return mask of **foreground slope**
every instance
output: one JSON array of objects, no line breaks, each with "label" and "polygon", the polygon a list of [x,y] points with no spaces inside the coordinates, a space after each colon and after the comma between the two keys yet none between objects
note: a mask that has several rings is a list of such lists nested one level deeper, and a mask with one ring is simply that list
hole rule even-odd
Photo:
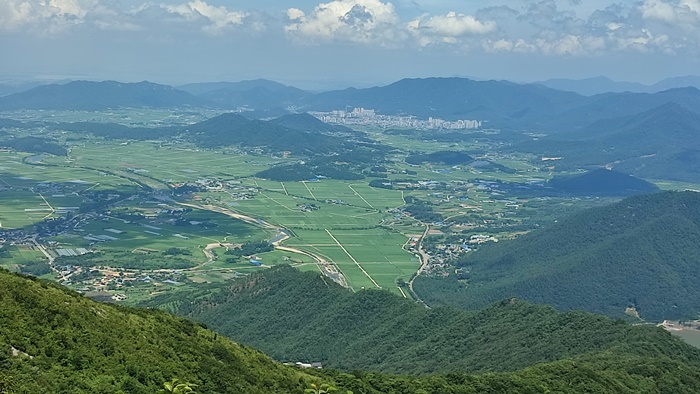
[{"label": "foreground slope", "polygon": [[[639,393],[692,392],[700,386],[700,353],[661,331],[645,331],[654,335],[640,334],[647,342],[628,341],[637,351],[622,352],[611,348],[601,352],[526,368],[517,372],[479,375],[454,374],[424,377],[392,376],[360,371],[350,374],[328,370],[300,370],[278,364],[255,350],[235,344],[191,322],[158,311],[133,309],[97,303],[50,283],[32,280],[0,270],[0,393],[156,393],[163,383],[174,378],[196,384],[196,393],[301,393],[312,384],[326,383],[338,388],[338,392],[419,394],[520,392],[525,393],[555,392],[564,393]],[[490,338],[493,343],[500,341],[497,335]],[[504,351],[503,357],[509,357],[510,351]]]},{"label": "foreground slope", "polygon": [[[447,308],[427,309],[409,300],[381,291],[364,291],[353,293],[314,273],[304,273],[283,266],[250,276],[227,285],[215,285],[197,292],[176,296],[162,296],[151,303],[191,317],[236,340],[259,348],[278,359],[293,361],[322,361],[326,366],[348,370],[362,369],[396,373],[443,373],[501,371],[513,371],[536,364],[582,356],[597,357],[601,352],[622,357],[655,357],[681,355],[687,351],[695,357],[699,353],[657,327],[634,327],[624,322],[581,312],[559,313],[550,307],[534,305],[516,300],[505,300],[473,312]],[[679,360],[688,361],[685,355]]]},{"label": "foreground slope", "polygon": [[468,276],[466,286],[455,281],[421,278],[415,282],[415,289],[430,302],[454,304],[470,309],[479,308],[503,297],[515,296],[534,302],[550,304],[561,310],[579,309],[622,317],[628,308],[635,308],[642,318],[657,321],[666,319],[695,318],[700,311],[700,227],[700,194],[692,192],[665,192],[656,194],[631,197],[613,205],[584,211],[516,239],[482,247],[463,262],[462,267]]},{"label": "foreground slope", "polygon": [[0,386],[4,384],[19,393],[114,393],[120,390],[132,393],[156,393],[164,382],[176,378],[198,384],[198,392],[290,393],[303,391],[304,386],[298,372],[278,364],[258,351],[235,344],[191,322],[159,311],[139,310],[97,303],[49,283],[31,280],[0,270]]}]

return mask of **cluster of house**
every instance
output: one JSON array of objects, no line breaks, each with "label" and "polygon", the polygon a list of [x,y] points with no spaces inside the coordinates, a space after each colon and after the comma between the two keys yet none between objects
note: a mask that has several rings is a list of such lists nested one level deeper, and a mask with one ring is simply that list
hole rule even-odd
[{"label": "cluster of house", "polygon": [[452,121],[430,117],[426,120],[419,119],[414,116],[388,115],[383,115],[377,114],[374,109],[355,108],[351,111],[339,110],[335,110],[328,112],[311,112],[309,113],[324,122],[331,124],[376,126],[386,128],[394,127],[403,128],[408,128],[420,130],[428,130],[445,129],[449,130],[468,129],[478,129],[482,127],[482,121],[476,120],[456,120]]}]

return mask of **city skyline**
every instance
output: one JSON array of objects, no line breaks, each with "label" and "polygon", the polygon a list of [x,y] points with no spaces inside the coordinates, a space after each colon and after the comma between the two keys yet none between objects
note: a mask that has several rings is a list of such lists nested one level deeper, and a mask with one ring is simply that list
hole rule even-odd
[{"label": "city skyline", "polygon": [[130,82],[143,80],[171,84],[210,81],[231,81],[265,78],[308,89],[322,89],[383,85],[406,77],[451,76],[531,82],[553,78],[584,78],[602,75],[620,81],[651,83],[670,77],[694,74],[700,64],[700,0],[590,1],[540,1],[504,0],[497,2],[443,0],[417,1],[345,0],[280,2],[241,0],[232,4],[214,0],[168,0],[159,4],[125,0],[121,2],[98,0],[0,0],[0,44],[5,51],[0,73],[3,78],[34,79],[112,79]]}]

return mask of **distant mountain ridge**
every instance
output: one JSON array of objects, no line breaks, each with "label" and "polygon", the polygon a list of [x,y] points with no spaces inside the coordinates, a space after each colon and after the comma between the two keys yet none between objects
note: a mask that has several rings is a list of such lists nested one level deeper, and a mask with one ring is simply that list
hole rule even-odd
[{"label": "distant mountain ridge", "polygon": [[[277,115],[279,110],[292,106],[312,94],[294,87],[284,85],[280,83],[263,79],[234,82],[198,83],[180,86],[179,88],[219,107],[226,108],[248,107],[257,110],[255,112],[275,110],[272,116]],[[256,114],[256,118],[264,115]]]},{"label": "distant mountain ridge", "polygon": [[543,85],[554,89],[575,92],[587,96],[606,93],[620,93],[624,92],[643,93],[655,93],[661,91],[675,88],[692,87],[700,88],[700,76],[690,75],[686,76],[667,78],[651,85],[647,85],[634,82],[618,82],[602,76],[580,79],[557,78],[534,83]]},{"label": "distant mountain ridge", "polygon": [[535,84],[518,84],[506,81],[477,81],[461,78],[426,78],[422,79],[404,79],[386,86],[363,89],[350,89],[321,93],[310,97],[302,102],[307,109],[324,111],[357,107],[371,108],[382,114],[411,115],[424,119],[432,117],[450,120],[465,119],[482,120],[485,128],[534,129],[554,133],[565,133],[571,130],[578,130],[598,120],[630,115],[674,102],[691,111],[700,111],[700,90],[693,87],[676,88],[654,93],[607,93],[588,97]]},{"label": "distant mountain ridge", "polygon": [[252,90],[258,88],[263,88],[269,91],[283,91],[289,88],[294,88],[277,82],[265,79],[255,79],[253,80],[245,80],[237,82],[214,82],[194,83],[177,86],[176,88],[187,92],[196,96],[220,90],[225,90],[241,92]]},{"label": "distant mountain ridge", "polygon": [[[605,166],[638,177],[649,179],[669,179],[692,182],[700,181],[700,157],[693,153],[700,150],[700,113],[689,109],[695,106],[694,101],[700,106],[700,91],[693,88],[676,90],[674,98],[688,96],[687,100],[663,100],[652,96],[674,94],[673,90],[645,96],[644,103],[639,101],[638,112],[630,113],[634,108],[630,105],[598,110],[607,118],[595,120],[589,124],[578,128],[561,126],[561,131],[539,138],[514,144],[504,149],[511,151],[519,151],[560,158],[556,163],[557,168],[567,170],[599,168]],[[585,119],[586,112],[581,112],[570,116],[580,116],[580,123]],[[597,105],[588,111],[596,111]],[[605,101],[600,106],[605,107]],[[619,111],[617,116],[612,114]]]},{"label": "distant mountain ridge", "polygon": [[29,90],[0,98],[0,110],[35,109],[58,110],[96,110],[125,107],[137,108],[144,107],[154,107],[159,108],[189,106],[203,106],[205,103],[190,94],[166,85],[161,85],[148,82],[130,83],[124,83],[113,81],[96,82],[86,81],[75,81],[60,85],[55,84],[39,86]]},{"label": "distant mountain ridge", "polygon": [[208,83],[181,86],[198,96],[167,86],[146,82],[127,84],[112,81],[100,82],[77,81],[61,85],[48,85],[0,98],[0,110],[29,109],[67,109],[90,110],[120,107],[160,107],[193,106],[233,109],[246,108],[251,118],[273,118],[285,113],[315,110],[322,111],[359,107],[375,109],[379,114],[409,115],[424,119],[431,117],[453,120],[478,120],[484,122],[484,127],[519,129],[537,128],[550,132],[561,132],[567,129],[578,129],[598,120],[635,114],[673,101],[692,111],[700,111],[700,91],[691,87],[669,89],[658,93],[607,93],[588,97],[535,84],[521,84],[505,81],[478,81],[462,78],[426,78],[422,79],[404,79],[385,86],[362,89],[352,88],[315,94],[268,80],[255,80],[232,83]]}]

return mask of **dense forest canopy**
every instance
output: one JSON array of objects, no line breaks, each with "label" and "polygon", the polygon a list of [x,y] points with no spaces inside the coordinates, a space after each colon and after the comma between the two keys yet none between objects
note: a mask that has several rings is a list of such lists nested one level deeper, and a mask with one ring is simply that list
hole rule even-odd
[{"label": "dense forest canopy", "polygon": [[161,307],[202,322],[233,339],[260,349],[280,360],[322,361],[326,366],[348,370],[358,369],[413,374],[469,372],[512,371],[536,364],[605,351],[617,354],[654,354],[685,346],[662,329],[654,327],[634,327],[624,322],[581,312],[558,313],[551,307],[539,306],[513,299],[498,302],[478,311],[468,312],[450,308],[427,309],[411,301],[383,291],[363,291],[353,293],[314,273],[303,273],[285,265],[226,284],[211,285],[194,292],[158,297],[146,305]]}]

